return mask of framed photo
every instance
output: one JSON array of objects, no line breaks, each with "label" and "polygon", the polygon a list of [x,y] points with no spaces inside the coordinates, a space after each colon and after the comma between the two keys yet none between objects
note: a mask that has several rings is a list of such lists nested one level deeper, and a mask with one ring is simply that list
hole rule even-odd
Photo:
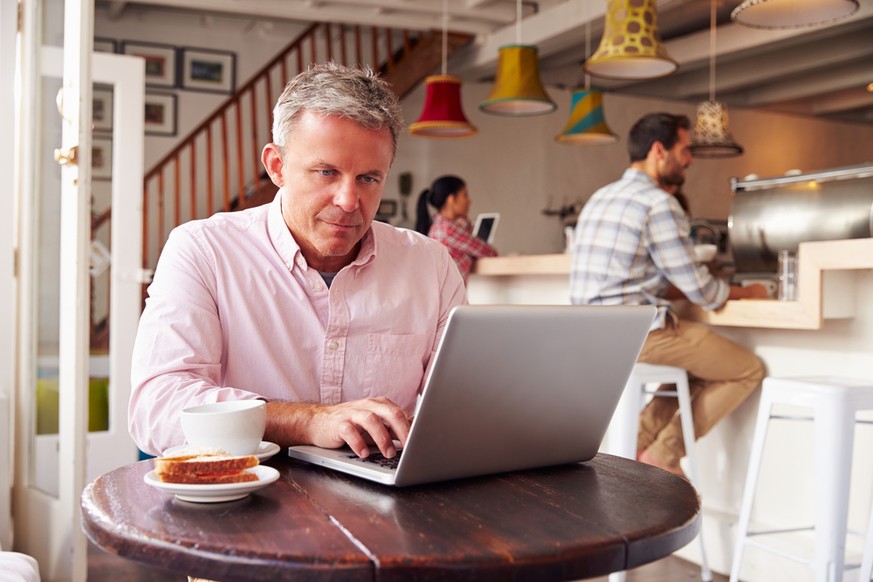
[{"label": "framed photo", "polygon": [[182,89],[211,92],[226,93],[232,93],[235,88],[235,54],[230,52],[202,49],[182,48],[181,53],[181,80],[180,85]]},{"label": "framed photo", "polygon": [[125,41],[122,46],[122,53],[145,58],[145,78],[147,86],[175,88],[177,71],[176,64],[176,48],[168,45],[138,42],[131,42]]},{"label": "framed photo", "polygon": [[110,138],[96,137],[92,141],[92,179],[97,180],[111,180],[112,174],[112,141]]},{"label": "framed photo", "polygon": [[158,93],[146,92],[145,97],[144,127],[146,135],[169,136],[175,136],[177,132],[177,96],[173,94]]},{"label": "framed photo", "polygon": [[390,218],[396,216],[398,208],[398,202],[395,200],[382,200],[379,206],[377,211],[377,215],[381,217]]},{"label": "framed photo", "polygon": [[95,86],[92,92],[93,106],[92,104],[93,122],[93,130],[97,132],[111,132],[113,127],[113,92],[111,88],[103,86]]},{"label": "framed photo", "polygon": [[117,42],[113,39],[101,38],[95,37],[93,41],[93,52],[100,52],[113,53],[117,52]]}]

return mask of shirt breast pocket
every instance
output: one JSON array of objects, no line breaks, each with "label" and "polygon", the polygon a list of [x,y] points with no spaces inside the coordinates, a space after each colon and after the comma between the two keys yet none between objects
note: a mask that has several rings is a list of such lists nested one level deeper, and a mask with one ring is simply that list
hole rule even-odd
[{"label": "shirt breast pocket", "polygon": [[411,410],[419,387],[422,381],[426,363],[431,351],[432,338],[426,334],[391,335],[387,334],[369,334],[367,350],[367,372],[365,384],[368,397],[385,396],[403,408]]}]

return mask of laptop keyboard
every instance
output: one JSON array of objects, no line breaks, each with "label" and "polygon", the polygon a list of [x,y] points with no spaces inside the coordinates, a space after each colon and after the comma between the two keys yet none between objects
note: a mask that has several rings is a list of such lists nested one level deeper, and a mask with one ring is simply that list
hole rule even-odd
[{"label": "laptop keyboard", "polygon": [[372,463],[391,470],[396,470],[400,459],[402,450],[398,450],[396,454],[393,458],[387,458],[377,451],[378,452],[371,452],[367,457],[362,459],[356,455],[351,455],[348,457],[365,463]]}]

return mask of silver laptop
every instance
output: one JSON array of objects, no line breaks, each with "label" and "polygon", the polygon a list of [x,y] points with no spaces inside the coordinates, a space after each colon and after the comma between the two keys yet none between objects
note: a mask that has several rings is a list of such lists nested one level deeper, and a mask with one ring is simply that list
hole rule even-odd
[{"label": "silver laptop", "polygon": [[289,456],[386,484],[404,486],[584,461],[596,454],[655,315],[654,306],[503,306],[465,305],[453,309],[418,403],[406,445],[395,468],[387,467],[375,446],[367,460],[359,459],[349,448],[327,449],[311,446],[292,446]]}]

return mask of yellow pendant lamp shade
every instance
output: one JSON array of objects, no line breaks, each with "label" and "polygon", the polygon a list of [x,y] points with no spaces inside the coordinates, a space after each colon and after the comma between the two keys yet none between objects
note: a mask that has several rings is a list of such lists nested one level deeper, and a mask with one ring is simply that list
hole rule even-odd
[{"label": "yellow pendant lamp shade", "polygon": [[461,78],[451,75],[436,75],[425,78],[426,88],[425,103],[419,120],[409,126],[409,133],[413,136],[447,138],[459,138],[472,136],[478,133],[477,129],[468,121],[463,112],[460,93]]},{"label": "yellow pendant lamp shade", "polygon": [[548,95],[541,82],[538,69],[537,47],[528,45],[507,45],[500,48],[497,72],[494,88],[488,98],[479,105],[480,110],[487,113],[511,116],[529,116],[550,113],[558,107]]},{"label": "yellow pendant lamp shade", "polygon": [[607,125],[603,113],[602,92],[594,90],[580,89],[573,90],[571,98],[571,112],[568,122],[560,134],[554,138],[558,142],[583,145],[591,145],[613,143],[617,142],[618,138]]},{"label": "yellow pendant lamp shade", "polygon": [[704,158],[722,158],[739,156],[744,152],[743,148],[735,143],[729,129],[727,109],[720,102],[712,101],[708,101],[699,103],[690,147],[693,157]]},{"label": "yellow pendant lamp shade", "polygon": [[584,63],[584,69],[588,74],[605,78],[622,79],[644,79],[660,77],[674,72],[678,65],[668,54],[661,42],[657,26],[657,16],[655,8],[655,0],[608,0],[604,31],[598,48],[594,55]]}]

